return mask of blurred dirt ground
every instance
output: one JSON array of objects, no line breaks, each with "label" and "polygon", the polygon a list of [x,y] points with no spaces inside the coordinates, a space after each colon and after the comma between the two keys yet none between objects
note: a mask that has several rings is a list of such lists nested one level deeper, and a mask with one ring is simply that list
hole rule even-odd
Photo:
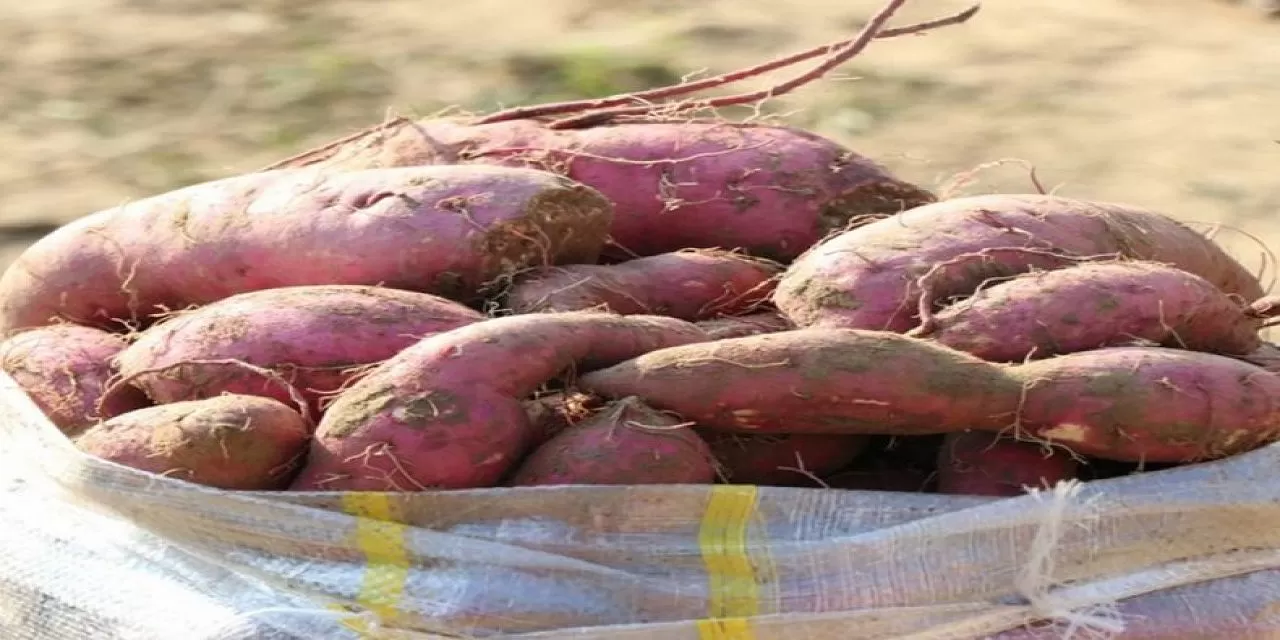
[{"label": "blurred dirt ground", "polygon": [[[472,0],[438,5],[411,0],[47,0],[0,5],[0,149],[0,223],[5,240],[1,264],[53,225],[130,199],[255,168],[383,118],[387,111],[428,114],[453,105],[477,112],[528,101],[607,94],[674,80],[693,71],[722,71],[852,34],[879,5],[878,0],[540,0],[519,7],[508,0]],[[1017,157],[1036,164],[1041,181],[1065,195],[1123,201],[1159,209],[1187,221],[1230,224],[1280,249],[1280,22],[1240,4],[1216,0],[990,0],[970,23],[918,37],[876,42],[837,77],[809,87],[771,106],[789,114],[788,121],[829,135],[930,187],[941,188],[957,173],[994,160]],[[966,191],[1029,190],[1025,168],[1010,163],[984,172]],[[915,0],[894,22],[898,24],[961,9],[963,2]],[[1260,264],[1262,249],[1240,232],[1219,235],[1250,266]]]}]

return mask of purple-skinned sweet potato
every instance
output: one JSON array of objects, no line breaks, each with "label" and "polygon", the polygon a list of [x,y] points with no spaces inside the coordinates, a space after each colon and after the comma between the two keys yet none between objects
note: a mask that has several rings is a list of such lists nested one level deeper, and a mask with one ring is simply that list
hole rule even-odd
[{"label": "purple-skinned sweet potato", "polygon": [[319,423],[307,464],[293,486],[294,490],[379,490],[410,491],[432,488],[493,487],[519,460],[537,437],[522,401],[542,385],[575,366],[588,370],[613,364],[660,348],[704,340],[706,335],[693,324],[673,318],[640,315],[624,316],[594,312],[570,312],[511,316],[483,321],[425,338],[370,371],[337,398]]},{"label": "purple-skinned sweet potato", "polygon": [[750,336],[789,330],[795,328],[785,317],[775,311],[763,311],[739,316],[729,316],[700,321],[695,323],[705,331],[712,340]]},{"label": "purple-skinned sweet potato", "polygon": [[573,265],[542,267],[517,276],[506,295],[506,307],[515,313],[599,310],[622,314],[662,315],[693,321],[747,312],[768,299],[773,290],[774,277],[780,273],[781,265],[737,253],[711,249],[681,251],[640,258],[612,265]]},{"label": "purple-skinned sweet potato", "polygon": [[716,462],[708,445],[690,426],[671,416],[655,410],[633,397],[612,401],[582,423],[567,428],[534,450],[521,463],[508,484],[519,486],[582,484],[603,485],[676,484],[708,484],[716,479]]},{"label": "purple-skinned sweet potato", "polygon": [[949,434],[944,441],[938,460],[938,492],[943,494],[1009,497],[1023,495],[1028,487],[1041,489],[1050,488],[1060,481],[1077,477],[1080,462],[1069,452],[1032,442],[1025,442],[987,432],[970,431]]},{"label": "purple-skinned sweet potato", "polygon": [[824,241],[790,265],[777,286],[773,301],[796,325],[881,330],[905,332],[920,324],[920,307],[928,311],[954,297],[970,295],[990,279],[1007,277],[1037,269],[1056,269],[1079,263],[1082,259],[1125,258],[1162,262],[1202,277],[1226,293],[1250,302],[1264,294],[1256,278],[1211,240],[1167,216],[1129,206],[1040,195],[986,195],[952,199],[923,206],[855,228]]},{"label": "purple-skinned sweet potato", "polygon": [[610,255],[619,258],[654,255],[689,248],[741,249],[751,254],[782,261],[793,259],[826,235],[863,216],[892,214],[936,199],[931,193],[891,175],[884,167],[816,134],[789,127],[721,122],[625,123],[578,129],[553,129],[538,121],[516,120],[477,125],[444,118],[390,123],[316,153],[308,154],[276,166],[289,167],[316,165],[342,170],[433,164],[482,163],[532,167],[556,172],[599,190],[616,205]]},{"label": "purple-skinned sweet potato", "polygon": [[107,395],[116,374],[112,361],[127,344],[124,337],[93,328],[67,324],[58,324],[19,332],[0,343],[0,366],[27,393],[53,424],[71,438],[98,422],[149,405],[147,398],[138,389],[122,388]]},{"label": "purple-skinned sweet potato", "polygon": [[579,389],[607,397],[639,396],[654,408],[673,411],[705,429],[745,433],[866,434],[918,435],[944,433],[980,425],[1000,429],[1012,422],[1022,385],[1005,368],[935,343],[888,332],[834,329],[804,329],[664,348],[579,377]]},{"label": "purple-skinned sweet potato", "polygon": [[363,367],[383,361],[425,337],[485,319],[479,312],[436,295],[388,288],[351,285],[316,285],[278,288],[238,294],[188,312],[179,313],[147,329],[118,358],[121,375],[159,403],[199,399],[226,393],[257,395],[292,403],[301,398],[313,420],[322,413],[323,399],[339,392]]},{"label": "purple-skinned sweet potato", "polygon": [[1016,362],[1105,347],[1145,342],[1197,351],[1239,355],[1251,353],[1262,345],[1258,333],[1262,322],[1239,301],[1197,275],[1158,263],[1134,261],[1084,263],[1055,270],[1026,274],[983,288],[968,298],[934,314],[907,335],[927,338],[991,361]]},{"label": "purple-skinned sweet potato", "polygon": [[140,470],[218,488],[236,490],[275,490],[286,486],[305,452],[309,436],[309,425],[295,410],[275,400],[253,396],[224,395],[216,397],[143,408],[116,417],[94,426],[76,438],[76,446],[85,453]]},{"label": "purple-skinned sweet potato", "polygon": [[726,483],[777,486],[814,486],[814,479],[829,475],[847,466],[863,451],[867,444],[866,436],[857,435],[797,434],[767,435],[703,432],[703,436],[719,464],[720,476]]},{"label": "purple-skinned sweet potato", "polygon": [[433,293],[466,302],[479,301],[483,287],[501,277],[536,265],[595,262],[605,240],[613,209],[600,193],[557,175],[528,169],[476,166],[440,166],[381,169],[327,175],[311,169],[248,174],[184,188],[95,213],[67,224],[33,244],[0,276],[0,331],[49,324],[60,318],[87,325],[111,326],[174,309],[205,304],[244,292],[287,286],[331,284],[378,285]]}]

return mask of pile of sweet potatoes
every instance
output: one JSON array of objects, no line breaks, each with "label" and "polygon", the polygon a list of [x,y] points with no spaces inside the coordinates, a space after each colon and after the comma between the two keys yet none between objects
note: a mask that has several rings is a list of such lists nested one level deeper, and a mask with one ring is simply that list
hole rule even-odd
[{"label": "pile of sweet potatoes", "polygon": [[1258,337],[1274,307],[1257,278],[1211,240],[1164,214],[1129,206],[1041,195],[1003,194],[943,199],[831,140],[797,128],[686,117],[693,112],[752,101],[758,94],[678,101],[670,99],[817,57],[821,64],[770,92],[785,93],[857,54],[873,41],[964,21],[975,11],[891,30],[884,25],[903,0],[893,0],[855,38],[739,72],[625,96],[519,108],[471,120],[399,119],[255,172],[179,189],[88,215],[36,242],[0,277],[0,364],[83,452],[143,471],[234,490],[396,491],[560,484],[728,483],[1004,495],[1067,478],[1090,478],[1229,456],[1280,440],[1280,379],[1270,372],[1274,349]]}]

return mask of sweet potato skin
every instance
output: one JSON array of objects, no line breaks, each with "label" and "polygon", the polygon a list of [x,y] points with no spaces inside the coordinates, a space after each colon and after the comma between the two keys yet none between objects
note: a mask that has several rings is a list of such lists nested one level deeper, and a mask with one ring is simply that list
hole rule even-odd
[{"label": "sweet potato skin", "polygon": [[597,189],[618,206],[611,233],[615,247],[607,252],[616,258],[654,255],[689,248],[743,249],[751,254],[783,261],[791,260],[833,230],[860,216],[893,213],[934,200],[933,194],[892,176],[885,168],[812,133],[786,127],[717,122],[631,123],[570,130],[550,130],[539,122],[522,120],[476,125],[444,118],[399,123],[346,143],[321,156],[313,156],[282,166],[302,166],[312,163],[343,169],[471,162],[533,167],[557,172]]},{"label": "sweet potato skin", "polygon": [[140,470],[214,487],[235,490],[275,490],[287,484],[305,450],[309,435],[309,426],[297,412],[278,401],[252,396],[225,395],[216,397],[144,408],[121,415],[93,427],[76,439],[76,446],[85,453]]},{"label": "sweet potato skin", "polygon": [[592,417],[561,432],[536,449],[520,464],[509,484],[515,486],[585,484],[602,485],[675,484],[706,484],[714,481],[716,474],[715,461],[707,444],[694,430],[673,416],[655,410],[633,397],[609,403]]},{"label": "sweet potato skin", "polygon": [[149,405],[147,398],[137,389],[122,388],[106,393],[112,386],[116,372],[112,364],[115,357],[127,344],[123,337],[93,328],[67,324],[59,324],[22,331],[0,343],[0,367],[14,379],[58,428],[69,437],[74,437],[102,419],[107,419]]},{"label": "sweet potato skin", "polygon": [[766,435],[705,432],[704,437],[719,465],[719,475],[726,483],[777,486],[814,486],[814,478],[829,475],[849,465],[867,446],[867,438],[857,435],[796,434]]},{"label": "sweet potato skin", "polygon": [[[923,294],[927,305],[975,292],[986,280],[1020,274],[1034,269],[1055,269],[1078,263],[1081,257],[1111,256],[1166,263],[1202,277],[1229,294],[1251,301],[1264,293],[1254,276],[1212,241],[1167,216],[1129,206],[1040,195],[985,195],[953,199],[922,206],[892,217],[863,225],[828,239],[789,266],[778,285],[773,301],[796,325],[907,331],[920,323],[918,308]],[[927,274],[928,291],[922,290],[919,280]]]},{"label": "sweet potato skin", "polygon": [[515,313],[574,311],[595,309],[614,313],[663,315],[693,321],[746,312],[767,300],[773,290],[773,279],[782,269],[778,264],[736,253],[718,250],[687,250],[640,258],[610,265],[572,265],[540,268],[518,277],[506,295],[506,307]]},{"label": "sweet potato skin", "polygon": [[385,360],[427,336],[484,319],[479,312],[435,295],[380,287],[345,285],[317,285],[277,288],[239,294],[172,317],[146,330],[118,358],[121,374],[157,402],[166,403],[210,397],[225,393],[257,395],[292,404],[299,395],[305,402],[312,419],[322,414],[322,400],[340,390],[361,368]]},{"label": "sweet potato skin", "polygon": [[426,338],[373,369],[334,401],[318,425],[307,465],[293,486],[298,490],[413,490],[494,486],[517,462],[536,436],[521,400],[572,365],[587,369],[605,366],[663,347],[705,340],[705,335],[692,324],[672,318],[639,315],[627,316],[590,312],[521,315],[486,320]]},{"label": "sweet potato skin", "polygon": [[943,494],[1006,497],[1023,495],[1028,487],[1044,489],[1052,487],[1060,481],[1075,478],[1079,468],[1078,460],[1066,451],[1047,448],[1040,444],[1020,441],[986,432],[971,431],[948,434],[939,455],[938,466],[938,492]]},{"label": "sweet potato skin", "polygon": [[478,290],[499,276],[535,265],[595,262],[605,239],[613,208],[599,193],[554,174],[519,168],[438,166],[383,169],[327,175],[309,169],[244,175],[184,188],[89,215],[62,227],[30,246],[0,278],[0,330],[44,325],[59,317],[85,325],[116,326],[120,320],[213,302],[238,293],[285,286],[331,284],[377,285],[434,293],[467,302],[480,299]]},{"label": "sweet potato skin", "polygon": [[740,316],[728,316],[700,321],[696,323],[712,340],[743,337],[789,330],[796,328],[785,317],[775,311],[764,311]]},{"label": "sweet potato skin", "polygon": [[1144,261],[1083,263],[1057,270],[1026,274],[982,289],[969,298],[943,309],[911,333],[992,361],[1015,362],[1142,341],[1189,350],[1244,355],[1260,348],[1260,320],[1247,314],[1243,305],[1203,278],[1174,267]]},{"label": "sweet potato skin", "polygon": [[582,376],[577,383],[582,390],[608,397],[639,396],[656,408],[673,411],[707,429],[749,433],[868,434],[919,434],[942,433],[983,425],[1003,429],[1014,416],[1021,384],[998,365],[926,341],[886,332],[834,329],[803,329],[666,348]]},{"label": "sweet potato skin", "polygon": [[1190,462],[1223,457],[1256,448],[1280,438],[1280,378],[1250,363],[1224,356],[1157,347],[1112,347],[1011,366],[1010,371],[1026,383],[1017,423],[1022,433],[1068,449],[1080,455],[1129,462]]}]

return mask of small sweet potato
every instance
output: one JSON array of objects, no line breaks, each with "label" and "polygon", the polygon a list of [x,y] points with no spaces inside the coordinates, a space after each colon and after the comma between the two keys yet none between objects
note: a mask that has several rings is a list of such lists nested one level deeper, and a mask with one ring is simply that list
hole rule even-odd
[{"label": "small sweet potato", "polygon": [[933,315],[908,335],[928,338],[991,361],[1017,362],[1109,346],[1118,346],[1145,341],[1165,346],[1226,354],[1247,354],[1259,348],[1261,320],[1247,312],[1246,307],[1200,276],[1158,263],[1137,261],[1085,263],[1057,270],[1025,274],[980,290],[976,294]]},{"label": "small sweet potato", "polygon": [[934,343],[887,332],[833,329],[804,329],[665,348],[580,377],[579,388],[608,397],[638,396],[656,408],[673,411],[706,429],[755,433],[896,434],[901,435],[943,433],[983,425],[1002,428],[1013,420],[1021,385],[1000,366]]},{"label": "small sweet potato", "polygon": [[469,303],[481,301],[480,290],[500,277],[535,265],[595,262],[605,240],[613,207],[600,193],[557,175],[528,169],[475,166],[441,166],[382,169],[326,175],[313,170],[280,171],[244,175],[192,186],[92,214],[64,226],[30,246],[0,278],[0,331],[48,324],[61,317],[85,325],[114,326],[123,321],[216,301],[239,293],[287,286],[333,284],[380,285],[437,294]]},{"label": "small sweet potato", "polygon": [[127,344],[123,337],[93,328],[67,324],[59,324],[22,331],[0,343],[0,365],[64,434],[74,437],[100,420],[110,418],[149,405],[148,399],[139,391],[131,388],[120,388],[104,398],[116,373],[112,364],[114,358]]},{"label": "small sweet potato", "polygon": [[693,321],[749,311],[769,297],[773,290],[773,279],[781,270],[781,266],[764,260],[726,251],[706,249],[681,251],[640,258],[613,265],[572,265],[539,268],[518,276],[506,296],[506,307],[516,313],[599,310],[622,314],[641,314],[662,315]]},{"label": "small sweet potato", "polygon": [[1009,497],[1022,495],[1028,487],[1044,489],[1052,487],[1060,481],[1077,477],[1079,461],[1068,452],[1046,447],[1039,443],[1024,442],[990,433],[972,431],[948,434],[940,453],[938,463],[938,492],[943,494]]},{"label": "small sweet potato", "polygon": [[494,486],[518,461],[537,436],[521,401],[543,384],[575,365],[588,369],[609,365],[663,347],[704,340],[706,336],[693,324],[672,318],[639,315],[625,316],[593,312],[570,312],[511,316],[483,321],[428,337],[376,367],[339,396],[319,423],[306,467],[294,485],[296,490],[414,490]]},{"label": "small sweet potato", "polygon": [[738,316],[729,316],[700,321],[696,323],[713,340],[751,336],[789,330],[794,328],[790,321],[775,311],[767,311]]},{"label": "small sweet potato", "polygon": [[1126,258],[1161,262],[1200,276],[1225,292],[1250,302],[1264,294],[1256,278],[1214,242],[1171,218],[1158,213],[1121,205],[1038,195],[985,195],[952,199],[919,207],[895,216],[860,226],[824,241],[790,265],[777,286],[773,301],[796,325],[855,328],[904,332],[919,325],[921,307],[927,311],[953,297],[970,295],[990,279],[1007,277],[1037,269],[1058,269],[1091,258]]},{"label": "small sweet potato", "polygon": [[274,490],[286,485],[306,450],[310,427],[297,412],[278,401],[254,396],[224,395],[216,397],[144,408],[121,415],[92,427],[76,440],[76,446],[85,453],[140,470],[219,488],[237,490]]},{"label": "small sweet potato", "polygon": [[1010,373],[1026,382],[1016,422],[1022,434],[1034,436],[1086,456],[1122,461],[1189,462],[1218,458],[1250,450],[1280,438],[1280,377],[1252,364],[1225,356],[1156,347],[1114,347],[1060,356],[1009,367]]},{"label": "small sweet potato", "polygon": [[814,479],[829,475],[849,465],[865,449],[867,438],[857,435],[794,434],[765,435],[705,432],[703,436],[719,464],[719,475],[726,483],[777,486],[814,486]]},{"label": "small sweet potato", "polygon": [[387,288],[349,285],[320,285],[276,288],[235,295],[188,312],[179,313],[142,332],[135,342],[121,353],[118,360],[122,375],[160,404],[209,397],[225,393],[257,395],[292,403],[300,396],[314,419],[322,413],[321,400],[343,388],[360,369],[389,358],[424,337],[484,319],[479,312],[435,295]]},{"label": "small sweet potato", "polygon": [[643,484],[705,484],[713,482],[716,476],[715,461],[707,444],[690,426],[671,416],[648,407],[637,398],[631,397],[612,402],[585,421],[561,432],[533,451],[520,465],[509,483],[513,486],[582,484],[638,485]]}]

